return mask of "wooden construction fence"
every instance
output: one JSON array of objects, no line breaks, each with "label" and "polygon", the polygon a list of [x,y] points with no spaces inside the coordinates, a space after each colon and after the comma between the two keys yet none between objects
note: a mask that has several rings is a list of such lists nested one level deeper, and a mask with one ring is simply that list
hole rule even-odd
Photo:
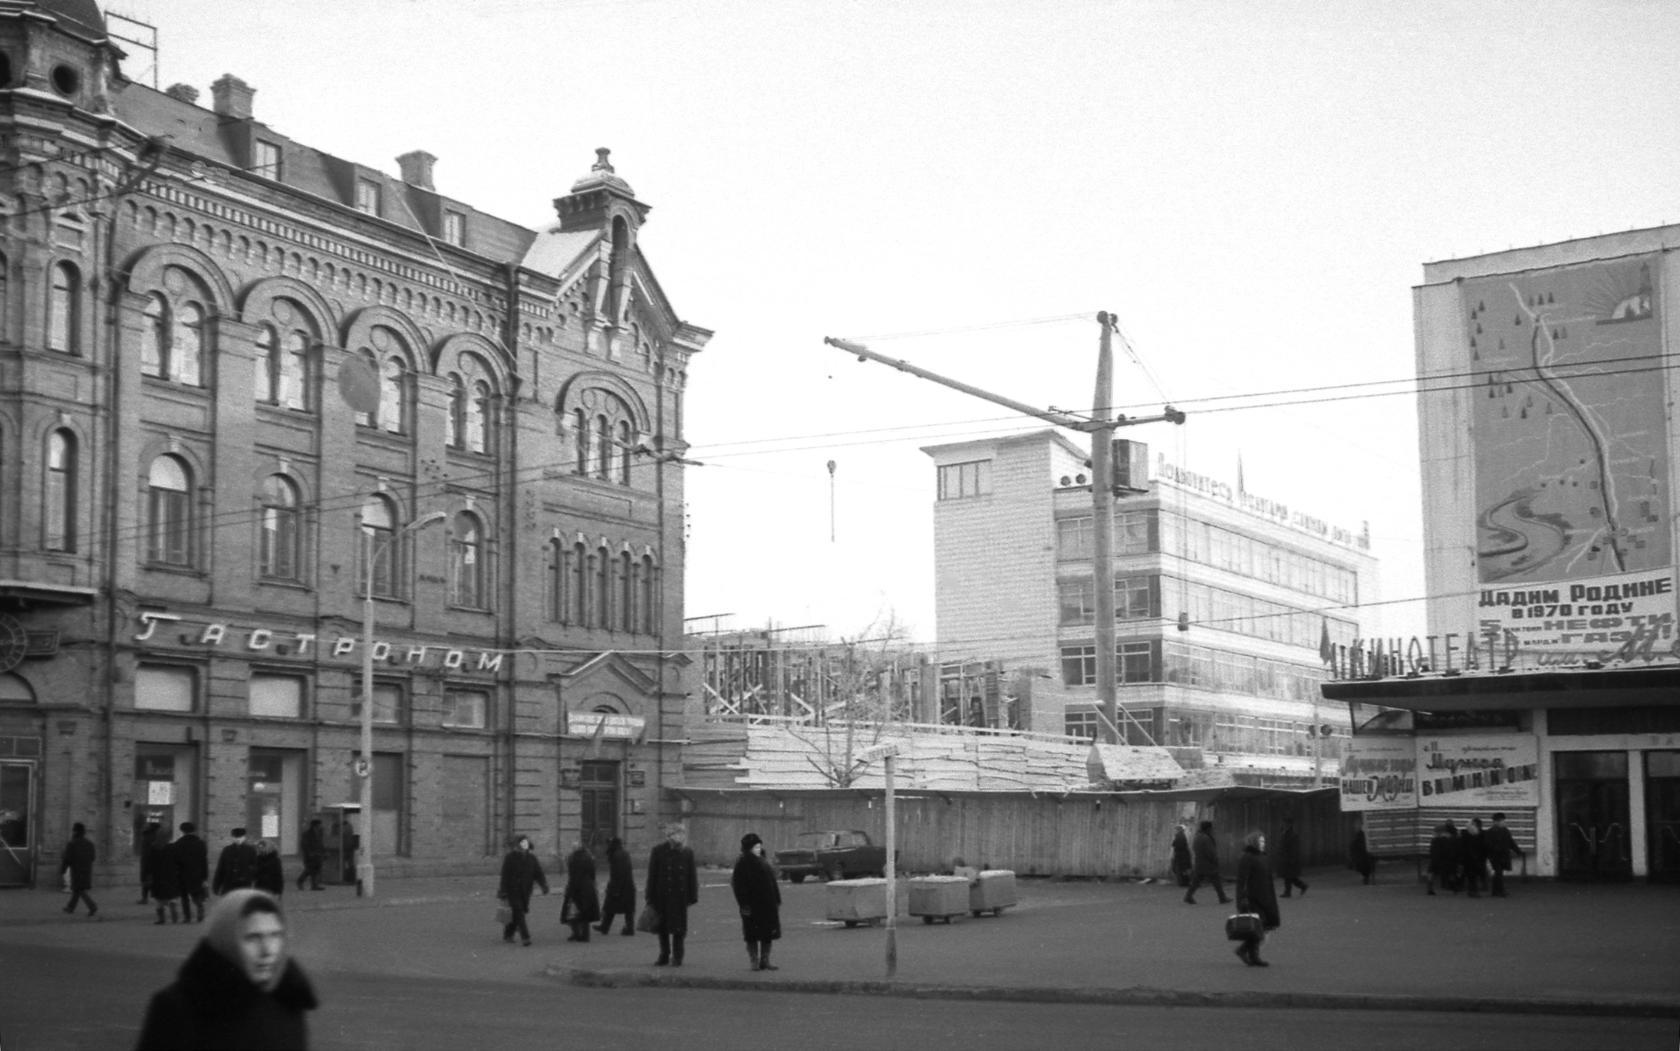
[{"label": "wooden construction fence", "polygon": [[[970,865],[1011,869],[1022,875],[1103,878],[1168,877],[1173,826],[1213,819],[1224,876],[1232,877],[1246,831],[1258,828],[1274,845],[1284,814],[1294,815],[1305,866],[1345,864],[1352,818],[1341,814],[1334,788],[1306,794],[1248,789],[1204,803],[1137,793],[896,792],[899,870],[912,873],[947,871],[959,856]],[[743,834],[758,832],[770,852],[791,845],[797,833],[827,829],[863,829],[877,842],[884,842],[884,797],[880,790],[735,791],[673,790],[689,830],[689,842],[702,865],[732,865]]]}]

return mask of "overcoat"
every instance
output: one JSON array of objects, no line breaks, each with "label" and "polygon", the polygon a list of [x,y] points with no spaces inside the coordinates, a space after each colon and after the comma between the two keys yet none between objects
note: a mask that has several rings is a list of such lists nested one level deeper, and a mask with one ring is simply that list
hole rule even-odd
[{"label": "overcoat", "polygon": [[539,862],[534,853],[515,848],[505,856],[501,872],[498,895],[522,911],[527,911],[534,886],[541,886],[545,894],[549,890],[545,875]]},{"label": "overcoat", "polygon": [[209,877],[208,848],[204,841],[194,833],[183,833],[173,845],[176,852],[177,871],[180,882],[180,892],[185,895],[202,895]]},{"label": "overcoat", "polygon": [[609,874],[603,906],[603,912],[618,915],[634,914],[636,904],[636,889],[634,880],[633,863],[627,851],[622,846],[609,852],[608,859]]},{"label": "overcoat", "polygon": [[257,854],[254,845],[249,842],[233,842],[224,847],[220,853],[212,882],[212,892],[221,895],[231,890],[255,886]]},{"label": "overcoat", "polygon": [[1171,855],[1170,870],[1181,885],[1187,885],[1192,869],[1190,844],[1184,828],[1180,826],[1175,830],[1171,845]]},{"label": "overcoat", "polygon": [[1210,876],[1217,875],[1219,871],[1219,864],[1217,848],[1214,838],[1210,832],[1197,831],[1192,844],[1193,860],[1193,875],[1202,876]]},{"label": "overcoat", "polygon": [[282,896],[285,888],[285,879],[281,857],[276,849],[263,853],[259,853],[256,858],[254,878],[254,886],[277,897]]},{"label": "overcoat", "polygon": [[775,870],[766,859],[750,852],[743,852],[736,862],[732,873],[731,886],[741,914],[743,939],[749,943],[770,941],[780,938],[779,909],[781,898]]},{"label": "overcoat", "polygon": [[562,912],[568,923],[592,923],[598,921],[601,915],[599,896],[596,883],[596,869],[593,857],[587,849],[580,847],[566,858],[566,874],[567,878],[562,905]]},{"label": "overcoat", "polygon": [[1285,827],[1279,836],[1276,871],[1279,877],[1287,880],[1299,878],[1302,870],[1299,832],[1291,825]]},{"label": "overcoat", "polygon": [[181,896],[178,854],[175,843],[169,842],[160,835],[152,844],[150,866],[152,895],[159,902],[168,902]]},{"label": "overcoat", "polygon": [[1494,868],[1502,872],[1510,870],[1512,855],[1519,852],[1509,828],[1501,824],[1494,824],[1484,833],[1488,857]]},{"label": "overcoat", "polygon": [[1246,846],[1238,861],[1234,891],[1239,912],[1250,912],[1260,914],[1265,929],[1270,930],[1279,928],[1281,921],[1271,869],[1264,853],[1252,846]]},{"label": "overcoat", "polygon": [[179,970],[176,981],[153,996],[148,1006],[136,1051],[231,1051],[235,1049],[273,1049],[277,1051],[303,1051],[308,1047],[305,1012],[318,1006],[311,984],[295,961],[288,960],[276,987],[270,993],[253,984],[237,965],[201,941]]},{"label": "overcoat", "polygon": [[676,845],[667,840],[656,846],[650,855],[645,900],[660,916],[659,932],[670,935],[686,935],[688,907],[698,902],[698,877],[695,859],[691,848]]},{"label": "overcoat", "polygon": [[1349,867],[1369,878],[1375,867],[1375,857],[1369,849],[1368,842],[1365,831],[1357,829],[1351,837],[1349,847]]},{"label": "overcoat", "polygon": [[65,846],[62,857],[60,876],[67,870],[70,876],[70,887],[72,891],[83,891],[91,889],[92,868],[96,854],[94,844],[83,835],[74,836]]}]

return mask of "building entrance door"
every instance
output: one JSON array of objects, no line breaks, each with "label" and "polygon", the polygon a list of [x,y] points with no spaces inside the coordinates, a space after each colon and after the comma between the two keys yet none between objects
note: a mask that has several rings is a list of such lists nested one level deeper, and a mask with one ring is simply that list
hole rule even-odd
[{"label": "building entrance door", "polygon": [[1651,751],[1646,753],[1645,800],[1650,879],[1654,882],[1680,883],[1680,751]]},{"label": "building entrance door", "polygon": [[615,761],[585,761],[581,765],[579,786],[582,806],[580,835],[583,843],[596,858],[604,858],[609,841],[618,834],[617,822],[619,806],[619,763]]},{"label": "building entrance door", "polygon": [[1559,846],[1559,877],[1569,879],[1608,880],[1630,879],[1632,875],[1629,827],[1629,795],[1626,752],[1570,752],[1554,754],[1557,841]]}]

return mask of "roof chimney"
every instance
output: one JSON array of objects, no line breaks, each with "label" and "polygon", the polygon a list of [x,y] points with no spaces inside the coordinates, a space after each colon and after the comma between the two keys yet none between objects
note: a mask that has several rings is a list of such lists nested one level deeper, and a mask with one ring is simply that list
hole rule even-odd
[{"label": "roof chimney", "polygon": [[415,150],[396,157],[402,180],[406,183],[425,190],[434,190],[432,168],[437,160],[436,156],[422,150]]},{"label": "roof chimney", "polygon": [[252,100],[256,90],[242,80],[230,74],[225,74],[211,85],[215,113],[226,118],[243,120],[252,118]]},{"label": "roof chimney", "polygon": [[173,99],[195,105],[200,94],[198,89],[188,84],[182,83],[176,83],[166,89],[165,94]]}]

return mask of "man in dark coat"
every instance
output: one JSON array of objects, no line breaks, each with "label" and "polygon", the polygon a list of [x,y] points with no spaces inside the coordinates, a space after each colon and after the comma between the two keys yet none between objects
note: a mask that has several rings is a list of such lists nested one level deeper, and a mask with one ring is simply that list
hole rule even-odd
[{"label": "man in dark coat", "polygon": [[563,920],[573,929],[568,941],[589,942],[590,925],[601,917],[594,859],[586,845],[581,840],[566,861],[566,883],[562,905]]},{"label": "man in dark coat", "polygon": [[681,966],[684,956],[684,942],[687,926],[687,909],[698,902],[698,874],[693,852],[685,845],[686,831],[678,822],[666,827],[666,839],[652,850],[644,899],[659,915],[657,930],[660,951],[655,966]]},{"label": "man in dark coat", "polygon": [[282,859],[275,844],[266,839],[260,839],[256,845],[256,859],[254,873],[254,886],[278,898],[282,898],[285,882]]},{"label": "man in dark coat", "polygon": [[632,861],[620,838],[614,837],[609,843],[607,857],[609,876],[602,908],[601,924],[595,929],[604,934],[609,933],[614,915],[623,915],[623,936],[634,935],[634,918],[636,894]]},{"label": "man in dark coat", "polygon": [[1504,823],[1506,815],[1502,812],[1492,814],[1492,826],[1486,833],[1486,848],[1492,871],[1491,894],[1496,897],[1507,897],[1504,882],[1504,873],[1510,869],[1513,855],[1522,856],[1523,852],[1517,846],[1511,833]]},{"label": "man in dark coat", "polygon": [[298,889],[303,889],[306,879],[310,884],[310,889],[318,891],[323,890],[321,874],[326,853],[325,836],[321,820],[317,818],[312,820],[302,836],[301,849],[303,860],[303,868],[297,880]]},{"label": "man in dark coat", "polygon": [[1217,848],[1213,835],[1213,821],[1202,820],[1192,843],[1193,866],[1191,883],[1184,897],[1185,904],[1196,904],[1194,894],[1203,882],[1211,883],[1221,904],[1228,903],[1231,899],[1226,895],[1220,874]]},{"label": "man in dark coat", "polygon": [[141,888],[141,897],[137,903],[143,905],[148,904],[149,898],[157,897],[153,889],[152,864],[152,849],[159,835],[160,827],[157,822],[147,822],[141,831],[137,851],[138,857]]},{"label": "man in dark coat", "polygon": [[232,830],[232,841],[220,853],[211,886],[212,892],[220,896],[232,890],[255,887],[257,855],[255,847],[246,840],[246,828],[239,827]]},{"label": "man in dark coat", "polygon": [[239,889],[221,898],[213,908],[206,933],[180,968],[176,981],[150,998],[136,1051],[207,1051],[235,1048],[306,1049],[307,1043],[306,1013],[319,1004],[311,984],[297,963],[287,957],[285,926],[279,903],[270,895],[253,889]]},{"label": "man in dark coat", "polygon": [[747,946],[751,970],[779,970],[771,962],[772,941],[780,938],[779,909],[781,898],[775,870],[765,857],[761,838],[755,833],[748,833],[741,841],[741,853],[734,866],[731,885],[741,916],[743,936]]},{"label": "man in dark coat", "polygon": [[1450,820],[1438,827],[1430,843],[1426,890],[1427,895],[1434,896],[1437,880],[1446,889],[1454,889],[1454,879],[1458,864],[1459,845],[1456,831]]},{"label": "man in dark coat", "polygon": [[1349,867],[1362,875],[1362,883],[1367,885],[1371,883],[1376,864],[1376,857],[1370,850],[1362,819],[1354,818],[1354,831],[1349,844]]},{"label": "man in dark coat", "polygon": [[193,910],[196,905],[198,923],[205,920],[205,905],[209,875],[208,848],[202,839],[196,835],[196,826],[191,821],[180,824],[181,835],[173,845],[175,853],[182,909],[181,922],[190,922],[193,918]]},{"label": "man in dark coat", "polygon": [[[181,894],[177,848],[166,831],[160,830],[152,842],[149,870],[151,875],[151,890],[156,912],[155,924],[160,925],[178,920],[177,900]],[[168,916],[165,920],[166,909]]]},{"label": "man in dark coat", "polygon": [[[1246,836],[1244,849],[1239,859],[1235,884],[1237,908],[1240,913],[1254,913],[1260,916],[1264,931],[1275,930],[1282,924],[1272,875],[1265,853],[1265,838],[1255,830]],[[1247,965],[1265,967],[1269,964],[1258,956],[1259,947],[1264,939],[1263,932],[1242,940],[1235,952]]]},{"label": "man in dark coat", "polygon": [[1486,883],[1488,856],[1484,829],[1480,818],[1474,818],[1460,837],[1460,848],[1462,871],[1469,897],[1476,898],[1481,896],[1481,890]]},{"label": "man in dark coat", "polygon": [[1302,870],[1300,841],[1292,816],[1285,816],[1282,820],[1282,829],[1279,839],[1277,861],[1277,874],[1283,883],[1282,897],[1287,898],[1291,897],[1293,888],[1298,887],[1303,897],[1309,886],[1299,878]]},{"label": "man in dark coat", "polygon": [[78,902],[85,901],[88,908],[88,918],[97,916],[98,906],[90,895],[92,867],[96,856],[95,848],[86,835],[85,824],[76,821],[72,828],[72,836],[63,850],[59,874],[61,881],[67,871],[69,875],[69,888],[72,896],[63,911],[68,914],[74,914]]},{"label": "man in dark coat", "polygon": [[511,943],[517,930],[524,946],[529,947],[532,943],[526,918],[534,886],[540,886],[544,895],[549,894],[549,887],[539,861],[532,852],[530,838],[520,835],[515,838],[513,847],[504,858],[497,897],[509,905],[512,918],[504,925],[503,940]]}]

